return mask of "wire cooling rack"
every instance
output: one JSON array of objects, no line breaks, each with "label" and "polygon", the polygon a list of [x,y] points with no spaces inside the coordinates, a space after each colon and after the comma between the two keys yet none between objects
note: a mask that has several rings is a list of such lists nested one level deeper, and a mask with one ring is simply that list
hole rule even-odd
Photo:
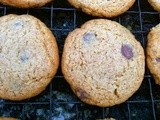
[{"label": "wire cooling rack", "polygon": [[[113,107],[107,108],[101,108],[84,104],[75,96],[67,83],[66,83],[59,67],[58,72],[53,80],[44,92],[37,96],[31,99],[19,102],[8,101],[0,99],[0,116],[9,116],[17,118],[21,120],[92,120],[104,118],[108,118],[112,117],[118,120],[160,120],[160,87],[154,83],[154,79],[153,79],[146,66],[146,70],[144,80],[140,88],[129,100],[122,104]],[[56,37],[58,43],[61,57],[64,41],[69,32],[76,28],[81,26],[85,22],[91,19],[97,18],[99,17],[93,17],[79,11],[74,8],[65,0],[54,0],[54,2],[43,7],[34,9],[19,9],[11,7],[0,5],[0,16],[8,14],[29,14],[34,16],[38,18],[46,24],[52,31]],[[160,20],[160,16],[157,12],[153,10],[146,0],[136,0],[136,2],[132,8],[128,11],[122,15],[113,19],[129,29],[136,37],[141,43],[145,50],[147,39],[146,41],[146,37],[150,28],[158,24]]]}]

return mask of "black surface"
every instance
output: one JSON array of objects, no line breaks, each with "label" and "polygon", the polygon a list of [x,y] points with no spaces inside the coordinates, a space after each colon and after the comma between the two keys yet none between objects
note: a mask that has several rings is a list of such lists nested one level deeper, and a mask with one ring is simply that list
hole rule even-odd
[{"label": "black surface", "polygon": [[[144,80],[140,88],[129,100],[124,103],[120,105],[108,108],[101,108],[84,104],[74,95],[69,86],[64,79],[61,72],[60,67],[58,72],[52,82],[43,93],[31,99],[19,102],[15,102],[3,100],[0,99],[0,116],[9,116],[18,118],[22,120],[71,120],[95,120],[95,119],[111,117],[115,118],[118,120],[160,120],[160,86],[156,85],[154,81],[147,68],[146,69]],[[74,28],[79,27],[88,20],[93,19],[99,17],[93,17],[86,14],[73,8],[66,0],[54,0],[54,2],[45,6],[41,8],[31,9],[19,9],[11,7],[0,5],[0,16],[7,14],[30,14],[38,18],[46,24],[52,31],[56,37],[61,55],[62,53],[64,41],[69,32],[73,30]],[[159,23],[159,14],[151,8],[151,7],[147,2],[147,0],[136,0],[136,2],[132,8],[121,16],[111,19],[117,21],[132,31],[132,32],[141,43],[145,49],[146,44],[147,42],[146,37],[150,28],[154,26]]]}]

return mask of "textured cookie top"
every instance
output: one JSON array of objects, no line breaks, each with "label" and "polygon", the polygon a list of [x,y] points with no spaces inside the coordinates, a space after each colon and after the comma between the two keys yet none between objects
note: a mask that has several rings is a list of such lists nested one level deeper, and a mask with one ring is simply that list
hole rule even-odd
[{"label": "textured cookie top", "polygon": [[22,8],[27,8],[36,7],[40,7],[52,1],[53,0],[0,0],[0,3],[11,6]]},{"label": "textured cookie top", "polygon": [[150,70],[150,71],[153,75],[156,81],[156,83],[160,85],[160,68],[159,70],[160,66],[160,49],[159,44],[160,46],[160,25],[159,23],[156,27],[152,28],[148,35],[148,39],[147,50],[147,64]]},{"label": "textured cookie top", "polygon": [[152,6],[154,9],[160,12],[160,0],[148,0],[148,1]]},{"label": "textured cookie top", "polygon": [[8,99],[13,100],[20,100],[24,99],[29,98],[38,94],[43,90],[44,90],[55,74],[58,66],[58,50],[55,38],[52,33],[41,21],[34,17],[29,15],[23,15],[19,16],[15,15],[9,15],[0,17],[0,98]]},{"label": "textured cookie top", "polygon": [[120,103],[128,99],[140,86],[143,79],[144,73],[144,54],[143,49],[140,44],[130,32],[130,31],[125,28],[119,24],[115,22],[108,20],[100,19],[92,20],[86,23],[79,29],[77,29],[70,33],[66,40],[63,53],[62,60],[62,69],[64,76],[70,85],[73,90],[81,100],[89,104],[100,106],[112,106]]},{"label": "textured cookie top", "polygon": [[135,0],[68,0],[71,4],[77,8],[83,9],[81,10],[87,13],[95,16],[108,17],[108,18],[110,17],[114,17],[119,15],[125,12],[126,11],[134,4]]}]

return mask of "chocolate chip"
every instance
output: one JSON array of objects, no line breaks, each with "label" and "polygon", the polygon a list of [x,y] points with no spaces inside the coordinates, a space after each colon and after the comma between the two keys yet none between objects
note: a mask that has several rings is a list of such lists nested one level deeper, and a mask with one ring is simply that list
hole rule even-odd
[{"label": "chocolate chip", "polygon": [[29,54],[26,52],[22,52],[20,58],[22,62],[27,62],[29,59]]},{"label": "chocolate chip", "polygon": [[21,21],[17,21],[14,23],[14,27],[17,29],[21,29],[23,26],[23,22]]},{"label": "chocolate chip", "polygon": [[124,57],[128,59],[131,59],[133,56],[133,52],[132,48],[128,45],[127,44],[123,44],[121,48],[121,52]]},{"label": "chocolate chip", "polygon": [[156,61],[159,62],[160,62],[160,58],[156,58]]},{"label": "chocolate chip", "polygon": [[76,91],[77,95],[81,98],[79,99],[87,99],[89,96],[89,94],[85,91],[80,88],[77,88]]},{"label": "chocolate chip", "polygon": [[83,37],[83,39],[85,42],[89,42],[93,40],[96,40],[96,37],[94,33],[88,32],[89,33],[85,33]]}]

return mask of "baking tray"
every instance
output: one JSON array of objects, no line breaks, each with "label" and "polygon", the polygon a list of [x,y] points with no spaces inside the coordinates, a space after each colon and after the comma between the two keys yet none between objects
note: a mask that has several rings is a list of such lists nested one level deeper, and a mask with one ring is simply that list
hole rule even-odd
[{"label": "baking tray", "polygon": [[[140,88],[129,100],[122,104],[113,107],[107,108],[102,108],[88,105],[81,102],[74,94],[65,80],[63,76],[60,67],[56,75],[45,91],[36,97],[31,99],[19,102],[8,101],[0,99],[0,116],[9,116],[17,118],[21,120],[93,120],[103,118],[108,118],[112,117],[118,120],[160,120],[160,87],[154,83],[154,79],[153,79],[146,66],[146,70],[143,82]],[[0,5],[0,16],[8,14],[29,14],[34,16],[38,18],[46,24],[52,31],[56,37],[58,42],[60,57],[62,54],[64,41],[69,32],[80,26],[87,21],[99,17],[93,17],[86,14],[73,8],[66,0],[54,0],[54,2],[45,6],[40,8],[30,9],[19,9],[11,7]],[[148,3],[147,0],[136,0],[136,2],[132,8],[122,15],[113,19],[111,19],[120,23],[131,31],[141,43],[145,50],[147,41],[146,37],[150,29],[151,28],[159,23],[160,19],[158,12],[154,11]]]}]

